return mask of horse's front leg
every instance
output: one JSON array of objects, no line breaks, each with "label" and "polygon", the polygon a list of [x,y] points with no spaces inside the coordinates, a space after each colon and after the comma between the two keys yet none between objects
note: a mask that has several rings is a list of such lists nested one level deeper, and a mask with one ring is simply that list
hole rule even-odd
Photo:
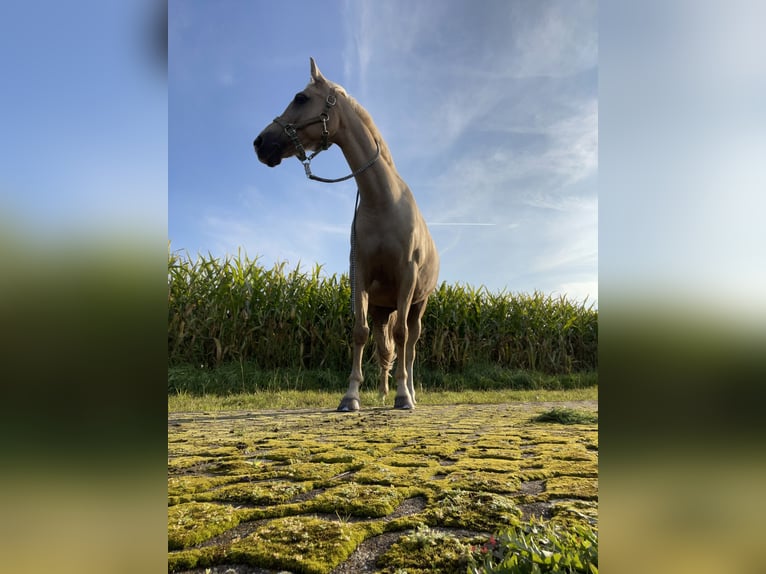
[{"label": "horse's front leg", "polygon": [[412,262],[407,270],[403,275],[397,305],[397,315],[394,330],[394,338],[398,359],[396,371],[397,389],[394,406],[397,409],[413,409],[415,402],[408,385],[408,368],[412,368],[408,355],[409,347],[408,343],[409,335],[408,318],[415,287],[415,282],[417,277],[418,267],[416,263]]},{"label": "horse's front leg", "polygon": [[364,347],[368,340],[370,330],[367,324],[367,314],[368,296],[367,292],[359,290],[357,294],[354,311],[355,319],[353,333],[353,348],[352,369],[349,379],[349,386],[347,392],[342,399],[337,410],[345,412],[352,411],[358,411],[361,405],[359,391],[360,386],[363,381],[362,362]]},{"label": "horse's front leg", "polygon": [[413,404],[416,404],[415,396],[414,373],[414,362],[416,354],[416,345],[420,337],[422,326],[422,318],[424,314],[427,302],[427,297],[425,300],[410,306],[408,321],[408,334],[406,346],[407,354],[407,385]]}]

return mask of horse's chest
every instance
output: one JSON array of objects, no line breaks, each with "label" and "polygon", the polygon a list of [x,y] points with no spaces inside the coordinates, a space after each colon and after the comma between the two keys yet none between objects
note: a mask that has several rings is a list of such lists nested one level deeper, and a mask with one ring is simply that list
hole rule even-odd
[{"label": "horse's chest", "polygon": [[372,301],[377,299],[382,306],[391,297],[395,297],[400,287],[401,280],[413,259],[413,223],[399,213],[390,212],[386,213],[376,212],[374,217],[363,215],[357,220],[356,237],[356,264]]},{"label": "horse's chest", "polygon": [[366,247],[357,250],[357,268],[362,271],[365,282],[372,292],[385,292],[397,288],[402,269],[408,259],[406,252],[402,245],[395,242],[378,241],[370,242]]},{"label": "horse's chest", "polygon": [[411,242],[407,235],[390,232],[384,229],[375,230],[358,230],[357,237],[357,251],[360,257],[371,266],[381,266],[387,268],[401,264],[402,260],[407,260]]}]

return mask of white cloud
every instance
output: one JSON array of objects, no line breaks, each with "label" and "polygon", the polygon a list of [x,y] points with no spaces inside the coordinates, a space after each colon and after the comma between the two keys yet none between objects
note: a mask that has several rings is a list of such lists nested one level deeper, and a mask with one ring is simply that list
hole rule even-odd
[{"label": "white cloud", "polygon": [[589,306],[592,304],[594,308],[598,308],[598,282],[594,280],[588,281],[573,281],[561,283],[557,290],[558,293],[566,295],[567,299],[574,302],[584,303]]}]

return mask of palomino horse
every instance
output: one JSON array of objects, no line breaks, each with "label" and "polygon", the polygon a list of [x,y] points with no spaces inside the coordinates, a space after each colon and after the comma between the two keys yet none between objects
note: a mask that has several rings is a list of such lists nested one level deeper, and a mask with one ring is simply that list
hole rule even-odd
[{"label": "palomino horse", "polygon": [[[415,346],[421,332],[421,321],[429,296],[436,287],[439,268],[439,257],[427,227],[408,186],[398,174],[388,148],[368,112],[346,93],[344,88],[324,78],[312,57],[310,83],[296,95],[283,113],[264,129],[253,143],[259,160],[272,168],[293,155],[301,160],[309,178],[326,182],[333,182],[355,177],[358,188],[358,204],[352,225],[351,242],[351,273],[353,306],[355,321],[353,332],[353,360],[348,389],[339,406],[338,411],[355,411],[360,409],[359,387],[363,380],[362,365],[363,349],[369,337],[367,314],[371,315],[380,373],[379,390],[384,399],[388,391],[388,378],[395,356],[399,358],[396,370],[397,391],[394,408],[411,410],[415,404],[413,373]],[[310,168],[311,158],[334,143],[340,147],[352,171],[346,178],[328,180],[312,175]],[[314,152],[307,157],[306,150]]]}]

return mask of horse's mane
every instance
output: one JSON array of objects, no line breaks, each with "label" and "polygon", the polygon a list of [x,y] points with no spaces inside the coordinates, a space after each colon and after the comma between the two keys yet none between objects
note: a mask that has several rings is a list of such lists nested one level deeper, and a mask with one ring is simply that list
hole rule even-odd
[{"label": "horse's mane", "polygon": [[332,83],[337,92],[342,94],[348,101],[352,108],[357,114],[379,145],[381,156],[391,167],[395,169],[394,163],[388,147],[385,141],[382,137],[369,112],[364,108],[351,96],[347,92],[341,85]]}]

